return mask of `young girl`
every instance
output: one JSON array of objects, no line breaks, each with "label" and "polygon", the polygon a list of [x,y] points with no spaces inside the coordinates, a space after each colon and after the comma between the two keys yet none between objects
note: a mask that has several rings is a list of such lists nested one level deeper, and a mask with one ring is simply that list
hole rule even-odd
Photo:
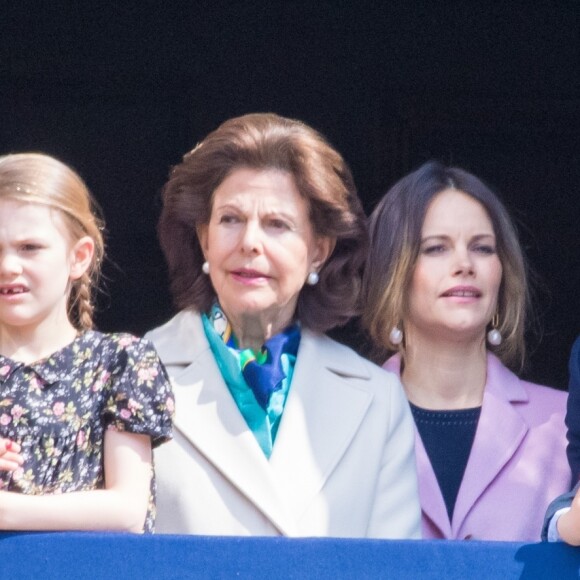
[{"label": "young girl", "polygon": [[103,334],[92,330],[91,290],[95,287],[103,255],[102,229],[84,181],[69,168],[46,154],[27,154],[0,156],[0,530],[98,530],[153,531],[153,506],[152,447],[170,439],[173,398],[166,374],[151,344],[127,334]]}]

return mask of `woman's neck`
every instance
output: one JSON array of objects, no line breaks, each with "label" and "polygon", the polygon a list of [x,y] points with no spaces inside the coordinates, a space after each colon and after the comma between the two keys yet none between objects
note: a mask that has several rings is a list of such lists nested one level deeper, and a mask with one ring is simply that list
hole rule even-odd
[{"label": "woman's neck", "polygon": [[29,364],[47,357],[71,343],[77,337],[77,331],[68,320],[57,324],[52,324],[47,321],[33,327],[10,327],[0,326],[0,353],[13,360]]},{"label": "woman's neck", "polygon": [[423,341],[415,336],[407,347],[404,367],[401,379],[410,402],[422,408],[442,410],[478,407],[482,403],[487,371],[486,349],[484,340],[475,342],[450,344],[443,342]]},{"label": "woman's neck", "polygon": [[250,349],[256,352],[260,351],[264,343],[270,338],[280,332],[290,324],[291,320],[282,319],[275,316],[273,317],[263,312],[258,314],[245,314],[241,316],[231,317],[227,316],[240,349]]}]

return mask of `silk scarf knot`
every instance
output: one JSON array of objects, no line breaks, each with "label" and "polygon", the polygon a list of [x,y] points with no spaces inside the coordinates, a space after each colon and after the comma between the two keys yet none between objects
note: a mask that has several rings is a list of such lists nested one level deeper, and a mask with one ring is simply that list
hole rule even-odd
[{"label": "silk scarf knot", "polygon": [[251,349],[239,349],[230,325],[220,307],[215,304],[211,312],[210,318],[216,331],[221,336],[228,348],[237,353],[244,379],[252,391],[260,407],[267,410],[272,393],[280,389],[283,381],[286,377],[282,363],[283,355],[291,355],[296,357],[301,337],[300,326],[296,324],[291,325],[265,342],[259,352],[255,352]]}]

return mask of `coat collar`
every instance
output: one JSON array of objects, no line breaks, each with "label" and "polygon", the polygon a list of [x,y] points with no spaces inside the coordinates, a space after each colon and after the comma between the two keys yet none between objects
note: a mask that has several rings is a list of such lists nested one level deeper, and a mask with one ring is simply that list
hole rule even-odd
[{"label": "coat collar", "polygon": [[164,364],[170,368],[174,388],[176,408],[174,426],[202,454],[285,535],[296,535],[296,521],[307,509],[310,499],[318,493],[344,454],[359,428],[372,401],[370,392],[352,384],[351,379],[369,380],[370,375],[362,360],[349,349],[325,337],[303,330],[291,387],[271,458],[267,460],[240,413],[224,382],[205,336],[199,315],[186,311],[179,314],[167,324],[149,333],[147,337],[153,341]]},{"label": "coat collar", "polygon": [[[422,508],[424,515],[440,530],[443,537],[457,537],[474,504],[518,450],[529,428],[527,424],[514,407],[514,403],[527,403],[528,395],[517,376],[510,371],[493,355],[487,353],[487,376],[480,417],[472,448],[456,501],[453,516],[453,522],[449,522],[444,501],[431,464],[421,438],[416,429],[416,443],[415,447]],[[401,360],[398,354],[386,361],[385,368],[400,375]]]},{"label": "coat collar", "polygon": [[206,351],[210,349],[209,342],[205,339],[201,319],[194,311],[184,309],[163,325],[147,333],[146,337],[153,342],[161,359],[166,366],[180,365],[187,366],[193,363]]}]

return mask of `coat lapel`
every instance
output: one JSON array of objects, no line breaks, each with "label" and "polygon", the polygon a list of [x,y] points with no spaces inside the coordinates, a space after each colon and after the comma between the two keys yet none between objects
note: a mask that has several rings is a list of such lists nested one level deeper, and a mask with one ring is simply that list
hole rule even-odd
[{"label": "coat lapel", "polygon": [[448,516],[444,499],[431,463],[417,428],[415,426],[415,449],[419,487],[422,515],[430,520],[434,526],[438,528],[443,537],[451,537],[451,523]]},{"label": "coat lapel", "polygon": [[[440,534],[444,537],[451,537],[451,523],[448,516],[444,500],[435,473],[417,428],[415,424],[415,450],[420,498],[421,506],[423,517],[429,520],[436,527],[440,530]],[[394,373],[400,378],[401,372],[401,359],[400,355],[394,355],[387,360],[383,367],[387,370]]]},{"label": "coat lapel", "polygon": [[518,378],[506,368],[492,355],[488,355],[487,378],[481,413],[473,445],[455,505],[452,525],[454,536],[458,533],[476,502],[518,450],[529,429],[527,424],[513,406],[513,402],[527,402],[528,397]]},{"label": "coat lapel", "polygon": [[373,395],[359,386],[354,386],[349,379],[354,377],[364,380],[370,379],[368,371],[353,352],[325,337],[303,331],[292,384],[270,462],[270,466],[295,517],[299,518],[307,508],[311,499],[320,491],[341,459],[357,432],[372,401]]}]

